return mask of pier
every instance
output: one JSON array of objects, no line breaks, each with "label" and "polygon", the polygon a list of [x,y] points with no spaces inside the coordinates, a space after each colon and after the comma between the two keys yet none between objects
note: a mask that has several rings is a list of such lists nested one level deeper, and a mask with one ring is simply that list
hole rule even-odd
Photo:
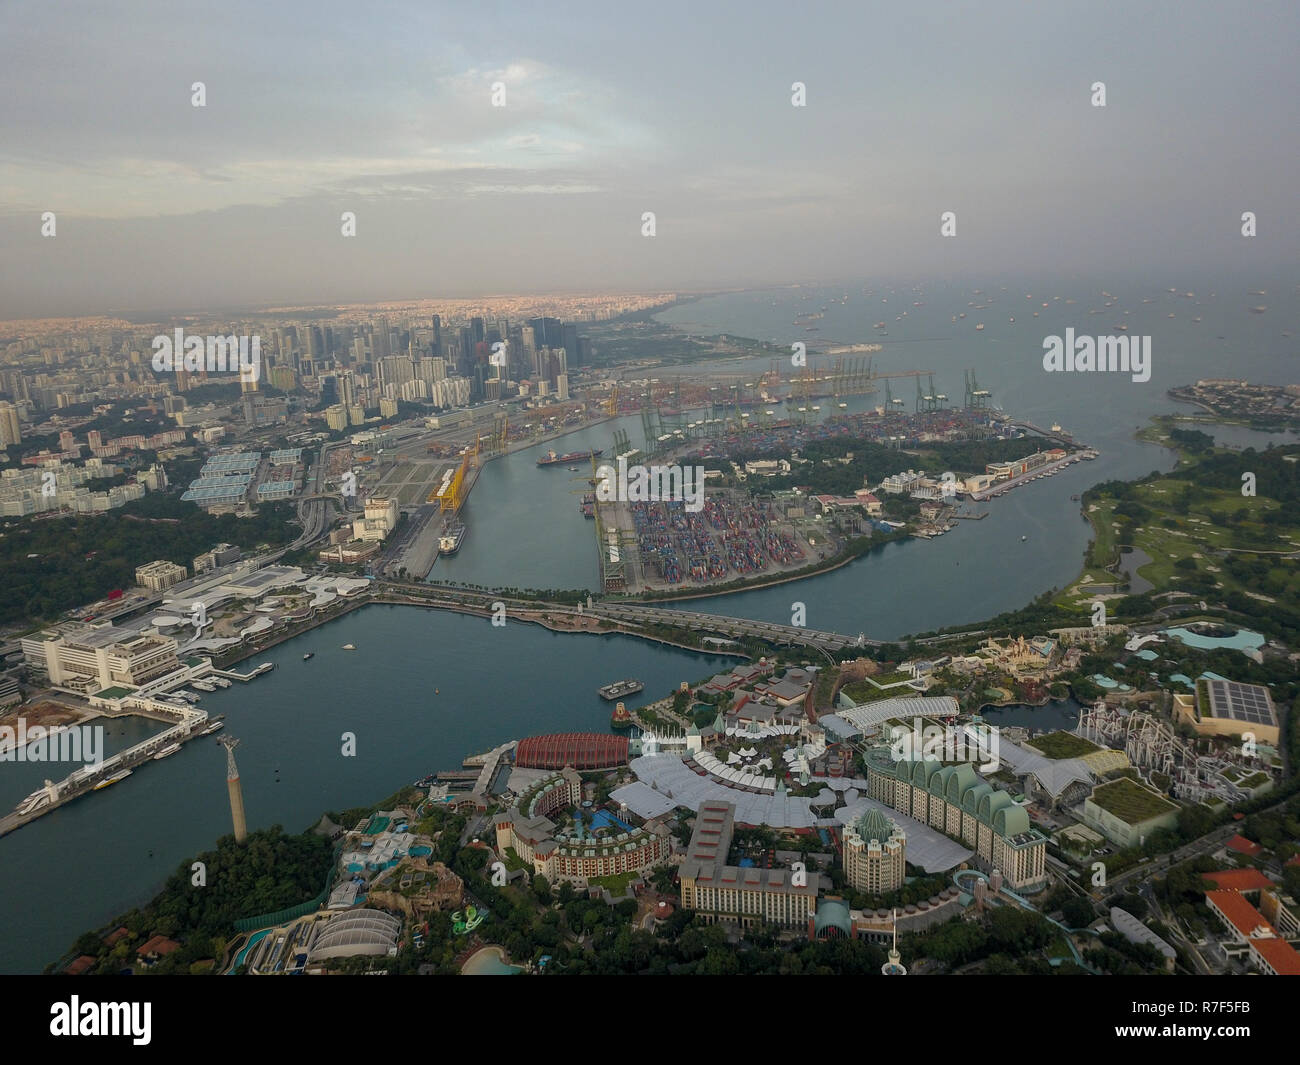
[{"label": "pier", "polygon": [[[143,716],[177,721],[172,727],[99,763],[79,766],[60,782],[47,782],[45,789],[48,799],[45,803],[25,813],[15,811],[0,818],[0,837],[67,803],[94,791],[97,785],[112,776],[125,770],[130,770],[151,759],[161,750],[173,744],[180,744],[204,734],[211,722],[206,711],[147,698],[133,710]],[[123,701],[123,709],[131,703],[129,699]],[[127,716],[121,712],[107,716]]]}]

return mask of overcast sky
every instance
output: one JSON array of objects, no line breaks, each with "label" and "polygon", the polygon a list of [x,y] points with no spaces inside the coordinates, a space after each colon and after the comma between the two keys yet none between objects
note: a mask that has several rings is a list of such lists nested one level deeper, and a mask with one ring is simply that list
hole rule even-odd
[{"label": "overcast sky", "polygon": [[[1096,274],[1117,279],[1281,274],[1294,285],[1299,211],[1300,5],[1175,3],[781,3],[517,4],[308,0],[82,3],[9,0],[0,5],[0,317],[576,290],[692,289],[829,280]],[[1256,211],[1260,236],[1242,238],[1240,214]],[[941,212],[957,213],[957,237],[939,237]],[[340,235],[341,212],[357,213],[357,237]],[[43,211],[56,212],[57,237],[41,237]],[[792,82],[805,82],[807,107],[791,106]],[[644,211],[656,212],[657,236],[640,235]],[[191,106],[192,82],[206,83],[206,107]],[[1091,106],[1093,82],[1105,82],[1107,107]],[[505,83],[506,106],[492,107],[492,83]]]}]

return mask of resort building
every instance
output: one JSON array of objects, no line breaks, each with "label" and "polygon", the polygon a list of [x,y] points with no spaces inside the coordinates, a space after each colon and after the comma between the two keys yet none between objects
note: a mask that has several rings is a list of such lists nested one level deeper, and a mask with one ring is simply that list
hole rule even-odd
[{"label": "resort building", "polygon": [[816,914],[821,874],[805,872],[801,875],[791,870],[731,866],[726,863],[734,832],[735,804],[709,799],[701,804],[685,860],[679,870],[682,906],[697,913],[705,922],[729,922],[745,928],[764,923],[793,927],[806,927]]},{"label": "resort building", "polygon": [[842,858],[846,880],[856,891],[871,895],[880,895],[900,889],[904,884],[906,872],[906,837],[902,830],[877,810],[869,809],[861,818],[844,828]]},{"label": "resort building", "polygon": [[645,872],[666,863],[672,853],[672,835],[662,822],[653,818],[638,828],[625,823],[605,811],[596,811],[593,820],[596,828],[587,829],[577,817],[566,823],[562,813],[582,802],[582,777],[571,767],[566,767],[561,773],[535,784],[521,799],[517,807],[493,818],[498,853],[505,859],[509,851],[551,883],[566,881],[584,884],[595,878]]},{"label": "resort building", "polygon": [[893,760],[889,748],[874,748],[867,756],[869,797],[961,841],[975,851],[974,860],[983,870],[1000,869],[1008,885],[1018,891],[1034,891],[1046,885],[1046,837],[1031,826],[1027,812],[1008,795],[981,778],[973,763],[944,766],[939,760],[915,759]]}]

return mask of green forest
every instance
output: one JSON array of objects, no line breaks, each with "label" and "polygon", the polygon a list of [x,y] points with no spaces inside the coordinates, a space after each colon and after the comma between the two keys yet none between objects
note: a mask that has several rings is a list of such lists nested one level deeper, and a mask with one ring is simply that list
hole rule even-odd
[{"label": "green forest", "polygon": [[332,867],[333,847],[327,839],[310,833],[288,836],[279,825],[251,833],[241,845],[230,834],[219,839],[216,850],[204,852],[194,860],[204,864],[204,884],[195,886],[192,862],[182,863],[167,881],[160,893],[143,908],[133,910],[112,923],[110,930],[124,926],[130,934],[109,948],[99,933],[87,933],[78,938],[72,949],[76,955],[88,954],[99,959],[94,973],[111,974],[135,966],[135,953],[152,935],[179,936],[181,948],[149,969],[157,974],[205,971],[204,961],[220,961],[236,920],[294,906],[320,894]]},{"label": "green forest", "polygon": [[228,514],[217,516],[174,496],[152,494],[109,513],[38,520],[9,521],[0,526],[0,625],[28,621],[51,621],[68,610],[101,598],[114,589],[127,589],[135,584],[134,571],[138,566],[161,558],[189,566],[195,556],[224,541],[250,550],[264,545],[272,549],[290,542],[295,535],[293,506],[286,502],[260,505],[255,516],[241,518]]}]

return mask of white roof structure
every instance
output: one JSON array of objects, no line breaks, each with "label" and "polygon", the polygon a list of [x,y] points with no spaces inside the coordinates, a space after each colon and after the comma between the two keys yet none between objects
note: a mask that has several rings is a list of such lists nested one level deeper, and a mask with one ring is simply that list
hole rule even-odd
[{"label": "white roof structure", "polygon": [[643,818],[648,819],[661,816],[676,808],[675,802],[643,783],[638,781],[614,790],[610,794],[615,801],[624,804],[634,813]]},{"label": "white roof structure", "polygon": [[1115,929],[1129,941],[1135,943],[1145,943],[1155,948],[1164,957],[1171,960],[1177,958],[1174,948],[1137,918],[1119,907],[1111,907],[1110,912],[1110,920]]},{"label": "white roof structure", "polygon": [[838,710],[836,715],[864,732],[892,718],[897,718],[905,720],[916,717],[942,717],[955,716],[959,711],[959,704],[955,698],[948,696],[926,697],[917,696],[884,699],[847,709]]},{"label": "white roof structure", "polygon": [[1058,796],[1072,783],[1092,784],[1093,775],[1082,758],[1050,759],[1036,752],[1019,746],[1005,739],[1000,739],[996,752],[999,759],[1010,766],[1013,773],[1018,776],[1031,775],[1054,798]]},{"label": "white roof structure", "polygon": [[324,930],[316,939],[309,952],[309,962],[324,958],[383,955],[396,951],[397,939],[401,929],[401,921],[385,912],[374,909],[358,909],[339,914],[329,920]]}]

